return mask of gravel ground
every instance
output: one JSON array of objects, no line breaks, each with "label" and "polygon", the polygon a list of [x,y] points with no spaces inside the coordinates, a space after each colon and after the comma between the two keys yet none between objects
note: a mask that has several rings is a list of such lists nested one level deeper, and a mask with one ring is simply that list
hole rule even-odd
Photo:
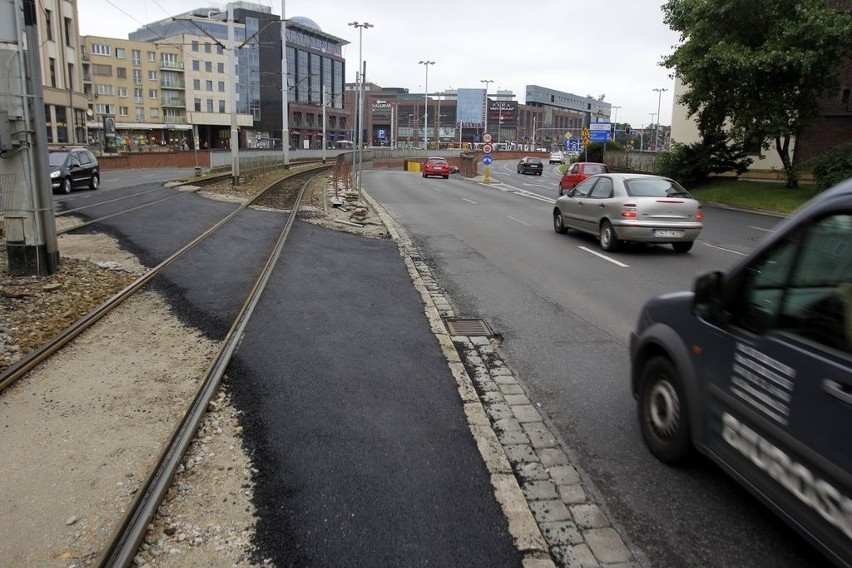
[{"label": "gravel ground", "polygon": [[[78,567],[93,565],[113,530],[117,515],[128,505],[182,412],[194,395],[204,370],[218,346],[181,322],[158,294],[146,292],[128,301],[19,382],[0,394],[0,474],[4,481],[0,499],[0,565]],[[255,518],[251,461],[243,451],[239,412],[230,403],[226,386],[211,405],[136,559],[137,566],[252,566],[252,542]],[[60,265],[56,273],[45,277],[10,277],[4,253],[0,257],[0,372],[121,289],[146,269],[107,235],[91,233],[59,237]],[[334,195],[329,174],[311,185],[304,199],[301,218],[337,230],[351,231],[374,237],[387,237],[387,231],[374,212],[347,199],[345,209],[330,206]],[[227,184],[202,189],[201,194],[214,199],[240,200],[272,181],[270,175],[242,185],[237,192]],[[78,220],[58,218],[60,227]]]}]

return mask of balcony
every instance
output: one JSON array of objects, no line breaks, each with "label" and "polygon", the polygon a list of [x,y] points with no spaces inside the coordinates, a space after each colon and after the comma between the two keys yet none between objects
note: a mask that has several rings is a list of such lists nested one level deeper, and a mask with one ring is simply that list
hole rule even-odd
[{"label": "balcony", "polygon": [[87,83],[91,83],[92,81],[92,77],[90,73],[84,73],[83,76],[83,81]]},{"label": "balcony", "polygon": [[161,59],[159,66],[161,70],[167,70],[184,71],[184,63],[182,62],[162,61]]},{"label": "balcony", "polygon": [[164,108],[186,108],[186,103],[185,99],[181,98],[171,97],[163,97],[161,100],[161,106]]},{"label": "balcony", "polygon": [[181,90],[185,90],[185,80],[174,81],[176,80],[161,80],[160,86],[164,89]]},{"label": "balcony", "polygon": [[163,116],[163,122],[167,125],[186,124],[187,120],[185,116]]}]

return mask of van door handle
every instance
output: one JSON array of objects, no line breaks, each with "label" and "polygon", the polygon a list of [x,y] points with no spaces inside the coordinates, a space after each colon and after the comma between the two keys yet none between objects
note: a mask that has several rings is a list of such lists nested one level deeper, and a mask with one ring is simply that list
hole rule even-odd
[{"label": "van door handle", "polygon": [[822,385],[823,390],[832,396],[847,404],[852,405],[852,389],[842,384],[830,379],[823,379]]}]

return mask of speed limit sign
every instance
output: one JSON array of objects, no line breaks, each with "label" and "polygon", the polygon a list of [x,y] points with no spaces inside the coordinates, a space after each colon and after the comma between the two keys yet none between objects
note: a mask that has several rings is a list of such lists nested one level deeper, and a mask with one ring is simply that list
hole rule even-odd
[{"label": "speed limit sign", "polygon": [[482,138],[484,143],[488,144],[488,143],[492,142],[492,135],[489,133],[484,133]]},{"label": "speed limit sign", "polygon": [[482,149],[485,154],[490,154],[492,151],[492,145],[487,143],[483,145]]}]

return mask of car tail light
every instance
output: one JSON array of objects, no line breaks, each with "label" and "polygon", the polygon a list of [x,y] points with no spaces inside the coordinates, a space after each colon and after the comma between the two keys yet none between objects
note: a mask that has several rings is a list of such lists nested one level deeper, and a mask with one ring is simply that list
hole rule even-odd
[{"label": "car tail light", "polygon": [[625,218],[638,218],[637,208],[637,204],[628,202],[622,205],[623,209],[621,215],[621,216]]},{"label": "car tail light", "polygon": [[701,205],[698,206],[698,211],[696,215],[696,220],[701,221],[703,221],[703,217],[704,218]]}]

